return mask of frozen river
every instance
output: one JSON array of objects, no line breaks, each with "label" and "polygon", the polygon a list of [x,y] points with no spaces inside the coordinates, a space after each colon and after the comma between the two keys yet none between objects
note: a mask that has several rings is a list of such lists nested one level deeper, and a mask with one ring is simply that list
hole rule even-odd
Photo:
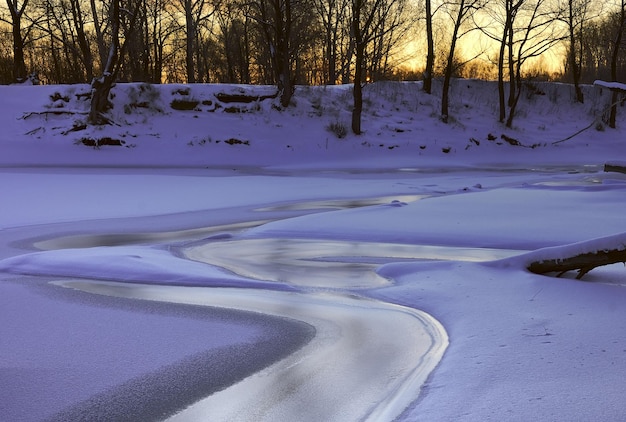
[{"label": "frozen river", "polygon": [[[9,393],[0,404],[3,414],[15,419],[120,418],[129,420],[139,417],[157,420],[180,411],[173,420],[254,420],[302,420],[382,418],[391,420],[416,398],[423,382],[440,359],[448,342],[444,328],[432,317],[417,310],[365,298],[357,291],[389,283],[375,274],[376,260],[389,260],[387,249],[396,249],[392,256],[409,258],[416,252],[403,245],[360,246],[346,242],[312,242],[271,240],[234,242],[232,236],[248,227],[308,213],[420,198],[412,195],[365,197],[360,195],[383,192],[396,182],[390,179],[372,189],[361,176],[351,184],[360,196],[338,199],[348,186],[339,188],[329,198],[316,189],[292,199],[294,188],[320,183],[312,178],[239,177],[201,177],[104,170],[108,177],[125,179],[126,189],[107,188],[98,194],[73,182],[77,174],[98,184],[99,173],[86,170],[3,170],[3,182],[19,192],[32,191],[3,211],[2,273],[3,307],[3,339],[12,338],[0,351],[7,368],[2,378]],[[216,191],[207,208],[194,197],[175,205],[140,190],[155,183],[166,190],[221,180],[242,193],[225,197]],[[244,197],[250,184],[275,185],[267,194]],[[202,372],[208,380],[198,381],[198,365],[214,368],[217,361],[219,368]],[[94,212],[93,205],[104,197],[112,205]],[[206,266],[206,254],[220,260]],[[148,300],[159,303],[158,311],[145,304]],[[145,197],[129,199],[134,191]],[[288,191],[277,196],[282,184]],[[217,246],[219,255],[210,251]]]},{"label": "frozen river", "polygon": [[519,184],[568,183],[569,177],[545,177],[554,171],[511,171],[422,173],[414,171],[293,175],[235,174],[182,170],[165,172],[116,169],[68,169],[64,170],[4,169],[0,181],[15,192],[14,201],[2,209],[0,280],[3,319],[2,338],[7,339],[0,351],[5,368],[1,380],[9,391],[0,402],[0,410],[13,419],[58,420],[80,416],[187,420],[328,420],[392,420],[418,398],[423,383],[440,360],[448,344],[447,333],[438,321],[420,310],[368,298],[367,290],[391,285],[392,281],[376,275],[375,269],[383,263],[425,260],[485,261],[515,254],[508,249],[418,245],[361,233],[362,239],[351,239],[339,228],[320,237],[315,225],[306,229],[315,236],[273,236],[254,231],[271,222],[288,222],[296,217],[358,207],[400,207],[422,198]]}]

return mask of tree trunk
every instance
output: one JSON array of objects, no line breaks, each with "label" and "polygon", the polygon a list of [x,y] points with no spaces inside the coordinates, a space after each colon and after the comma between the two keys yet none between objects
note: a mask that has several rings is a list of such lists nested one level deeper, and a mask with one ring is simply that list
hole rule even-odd
[{"label": "tree trunk", "polygon": [[335,85],[337,80],[336,47],[336,42],[333,38],[333,34],[327,33],[327,52],[328,72],[327,76],[326,85]]},{"label": "tree trunk", "polygon": [[515,75],[514,46],[514,39],[513,23],[514,21],[512,17],[510,23],[509,21],[508,41],[507,45],[508,57],[509,83],[509,91],[508,106],[511,107],[514,101],[516,94],[515,88],[516,88],[514,81]]},{"label": "tree trunk", "polygon": [[250,61],[251,63],[250,54],[249,27],[247,15],[244,19],[244,24],[243,31],[244,29],[243,52],[243,56],[240,64],[241,72],[241,83],[249,84],[251,80],[250,75]]},{"label": "tree trunk", "polygon": [[91,106],[88,120],[90,124],[97,125],[108,123],[110,121],[103,115],[110,107],[109,95],[116,76],[119,50],[119,35],[120,15],[119,0],[112,0],[110,17],[112,34],[112,40],[106,65],[102,76],[93,80],[92,85],[92,91]]},{"label": "tree trunk", "polygon": [[501,43],[499,52],[498,65],[498,86],[499,108],[499,122],[504,122],[506,115],[505,87],[504,84],[504,56],[506,48],[506,41],[508,30],[508,16],[505,25],[503,36]]},{"label": "tree trunk", "polygon": [[[617,64],[622,40],[622,36],[626,19],[626,2],[622,0],[621,5],[621,10],[619,14],[619,25],[617,35],[614,43],[611,61],[611,75],[612,81],[617,81]],[[614,128],[616,127],[616,123],[617,105],[618,95],[617,91],[614,91],[612,97],[612,103],[609,120],[609,127]]]},{"label": "tree trunk", "polygon": [[431,0],[426,0],[426,25],[427,47],[427,52],[426,65],[424,75],[423,89],[427,94],[431,94],[432,90],[432,85],[434,62],[434,45],[432,21]]},{"label": "tree trunk", "polygon": [[90,46],[84,28],[83,11],[82,13],[80,2],[77,0],[72,0],[71,2],[73,22],[76,28],[76,35],[81,53],[81,58],[85,71],[86,80],[91,82],[93,78],[93,59]]},{"label": "tree trunk", "polygon": [[96,35],[96,41],[98,49],[98,53],[100,60],[100,66],[102,70],[106,67],[107,57],[107,50],[106,45],[104,39],[104,35],[102,31],[102,22],[100,22],[97,11],[98,11],[95,0],[90,0],[94,31]]},{"label": "tree trunk", "polygon": [[100,125],[109,123],[109,120],[103,115],[111,106],[109,99],[110,91],[114,82],[112,74],[106,74],[98,78],[94,79],[91,85],[92,89],[92,96],[89,116],[88,119],[90,124],[95,125]]},{"label": "tree trunk", "polygon": [[569,59],[575,91],[576,98],[579,103],[584,103],[584,99],[580,84],[580,67],[576,59],[576,46],[574,22],[573,0],[568,0],[569,12],[568,18],[569,34],[570,46],[569,55]]},{"label": "tree trunk", "polygon": [[511,85],[515,85],[516,89],[515,90],[515,96],[509,100],[510,104],[509,113],[506,123],[506,127],[511,128],[512,126],[513,120],[515,116],[516,108],[518,104],[521,93],[522,86],[521,71],[521,64],[518,62],[517,68],[515,76],[515,80],[511,80],[510,83]]},{"label": "tree trunk", "polygon": [[352,36],[353,36],[355,48],[355,66],[353,96],[353,106],[351,126],[353,133],[357,135],[361,134],[362,93],[362,76],[365,45],[362,39],[361,26],[361,12],[363,5],[362,0],[353,0]]},{"label": "tree trunk", "polygon": [[[280,48],[277,54],[281,55],[280,76],[282,82],[281,105],[284,107],[288,107],[293,93],[293,83],[291,72],[291,59],[290,48],[291,26],[291,0],[284,0],[285,8],[284,6],[285,12],[284,21],[280,35],[281,39],[279,44]],[[282,16],[279,17],[282,21]]]},{"label": "tree trunk", "polygon": [[363,99],[362,88],[362,79],[363,65],[364,47],[362,43],[357,43],[356,52],[356,58],[354,82],[353,97],[353,106],[351,127],[354,134],[358,135],[362,133],[361,126],[361,119]]},{"label": "tree trunk", "polygon": [[155,4],[152,18],[153,22],[152,42],[153,52],[153,66],[151,74],[152,83],[162,83],[163,63],[163,43],[161,39],[162,33],[162,25],[159,14],[160,3]]},{"label": "tree trunk", "polygon": [[459,7],[459,13],[454,28],[449,52],[445,71],[442,91],[441,114],[441,118],[444,123],[448,123],[449,113],[449,90],[453,71],[455,50],[459,29],[462,21],[464,2],[462,1]]},{"label": "tree trunk", "polygon": [[22,37],[22,29],[21,27],[23,14],[28,3],[28,0],[24,0],[21,6],[18,6],[17,1],[5,0],[10,11],[12,28],[13,44],[13,78],[15,82],[23,82],[27,79],[27,74],[24,55],[24,41]]},{"label": "tree trunk", "polygon": [[[504,65],[505,61],[504,58],[506,51],[507,41],[509,36],[509,32],[512,31],[513,13],[513,7],[512,0],[505,0],[505,12],[506,16],[504,25],[502,38],[500,41],[500,45],[498,61],[498,84],[499,106],[499,122],[504,122],[506,115],[505,84],[504,86]],[[509,83],[513,83],[510,77],[509,78]]]},{"label": "tree trunk", "polygon": [[185,0],[185,4],[186,34],[186,63],[187,83],[195,83],[194,52],[195,28],[192,11],[192,7],[191,0]]}]

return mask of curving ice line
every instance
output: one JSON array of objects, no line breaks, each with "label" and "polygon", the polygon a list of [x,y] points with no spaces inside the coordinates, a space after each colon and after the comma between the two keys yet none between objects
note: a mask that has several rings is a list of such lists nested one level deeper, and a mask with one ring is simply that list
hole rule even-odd
[{"label": "curving ice line", "polygon": [[248,421],[393,420],[418,396],[422,385],[441,358],[448,344],[447,334],[441,324],[426,313],[413,309],[359,297],[326,293],[297,293],[225,288],[206,288],[146,285],[83,281],[65,281],[58,284],[88,292],[123,297],[228,308],[257,312],[304,321],[316,327],[316,336],[310,343],[292,355],[245,379],[192,405],[169,419],[170,422],[210,420],[215,421]]}]

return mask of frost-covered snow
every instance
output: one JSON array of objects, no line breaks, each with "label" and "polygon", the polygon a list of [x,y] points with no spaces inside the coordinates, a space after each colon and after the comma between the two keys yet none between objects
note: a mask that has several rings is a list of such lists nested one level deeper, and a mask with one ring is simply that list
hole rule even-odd
[{"label": "frost-covered snow", "polygon": [[[365,134],[339,139],[326,128],[333,122],[349,126],[351,87],[297,87],[292,108],[278,110],[273,99],[238,104],[221,102],[219,93],[271,96],[273,87],[201,85],[117,85],[111,118],[117,125],[83,128],[88,86],[0,86],[0,149],[0,321],[0,415],[6,420],[143,419],[206,420],[435,420],[623,420],[626,416],[621,402],[626,366],[626,271],[621,264],[595,269],[580,280],[533,275],[524,269],[529,260],[623,245],[626,174],[603,172],[603,164],[626,159],[624,110],[618,109],[618,129],[604,128],[601,115],[611,100],[610,85],[584,86],[585,104],[575,103],[573,87],[559,84],[528,84],[512,130],[496,122],[496,85],[481,81],[456,81],[452,91],[451,125],[437,119],[438,98],[421,93],[419,83],[381,83],[366,86]],[[172,101],[196,103],[194,110],[173,110]],[[592,127],[569,140],[559,142],[594,122]]]}]

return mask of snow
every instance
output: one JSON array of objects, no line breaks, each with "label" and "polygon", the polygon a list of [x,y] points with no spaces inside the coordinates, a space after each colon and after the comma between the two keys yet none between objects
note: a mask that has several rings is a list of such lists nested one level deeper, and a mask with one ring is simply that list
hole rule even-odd
[{"label": "snow", "polygon": [[[621,403],[626,347],[626,273],[620,264],[594,269],[581,280],[534,275],[525,269],[529,262],[624,246],[625,174],[603,172],[603,164],[625,159],[624,114],[619,108],[617,130],[603,127],[601,114],[612,99],[605,83],[584,86],[585,104],[576,103],[573,87],[561,84],[527,84],[512,130],[496,122],[497,90],[492,82],[458,80],[453,84],[450,125],[438,120],[438,97],[421,93],[419,83],[379,83],[365,86],[364,135],[339,139],[327,129],[330,123],[350,124],[350,87],[297,87],[292,106],[281,111],[276,98],[242,104],[220,103],[217,93],[271,96],[275,88],[227,85],[116,85],[110,118],[116,125],[83,128],[90,86],[1,86],[0,222],[0,414],[8,420],[82,419],[151,420],[320,420],[623,420],[626,416]],[[121,146],[86,147],[86,139],[119,139]],[[169,106],[174,99],[198,101],[194,110],[180,111]],[[571,139],[559,142],[595,121],[599,123]],[[517,140],[522,146],[511,146],[501,135]]]},{"label": "snow", "polygon": [[526,263],[539,262],[554,260],[561,260],[585,254],[613,251],[622,251],[626,250],[626,233],[618,233],[620,234],[574,243],[566,246],[550,247],[536,250],[524,255]]},{"label": "snow", "polygon": [[595,80],[593,84],[597,86],[623,91],[626,91],[626,84],[618,82],[611,82],[599,80]]},{"label": "snow", "polygon": [[[432,197],[404,205],[391,204],[368,208],[335,212],[332,219],[322,213],[270,223],[247,231],[245,237],[285,237],[326,238],[338,232],[342,238],[353,240],[365,240],[373,236],[380,241],[416,244],[468,246],[488,248],[525,249],[561,245],[612,234],[624,224],[623,216],[615,211],[624,206],[625,185],[611,184],[598,189],[594,187],[578,190],[538,187],[507,187],[491,190],[480,189],[470,193]],[[581,203],[580,199],[583,192],[586,201]]]}]

